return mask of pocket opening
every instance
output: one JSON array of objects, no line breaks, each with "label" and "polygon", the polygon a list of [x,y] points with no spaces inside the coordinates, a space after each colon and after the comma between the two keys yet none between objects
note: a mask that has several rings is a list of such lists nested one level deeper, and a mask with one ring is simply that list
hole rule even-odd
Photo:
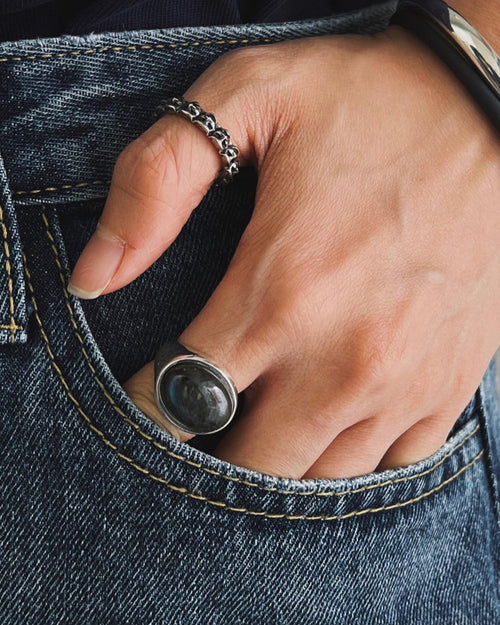
[{"label": "pocket opening", "polygon": [[[74,359],[78,360],[79,372],[71,381],[58,363],[63,384],[74,397],[92,396],[91,404],[99,402],[100,422],[112,433],[103,437],[99,422],[95,424],[84,405],[79,407],[89,419],[84,419],[105,442],[106,446],[134,468],[140,479],[147,476],[179,493],[234,511],[272,518],[327,520],[340,520],[367,514],[399,509],[429,498],[436,493],[446,491],[446,487],[479,462],[483,452],[474,403],[469,404],[466,423],[432,456],[412,466],[341,480],[292,480],[270,476],[229,464],[176,440],[156,425],[133,404],[109,369],[87,324],[79,301],[70,297],[65,287],[69,273],[64,243],[55,212],[51,215],[44,209],[40,217],[39,231],[45,237],[45,245],[51,256],[54,269],[52,277],[58,291],[54,296],[65,315],[64,332],[69,332],[78,351]],[[59,349],[50,336],[46,336],[47,347],[54,353]]]}]

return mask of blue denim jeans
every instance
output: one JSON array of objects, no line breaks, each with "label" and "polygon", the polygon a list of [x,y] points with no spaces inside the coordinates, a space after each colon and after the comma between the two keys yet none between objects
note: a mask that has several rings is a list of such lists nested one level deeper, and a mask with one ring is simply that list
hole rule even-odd
[{"label": "blue denim jeans", "polygon": [[229,187],[211,189],[175,242],[150,269],[127,287],[94,301],[81,301],[67,293],[68,277],[102,210],[115,160],[124,147],[153,123],[154,109],[163,97],[182,93],[219,54],[235,47],[328,33],[373,32],[384,28],[395,5],[391,2],[317,21],[280,24],[143,31],[1,43],[0,206],[0,616],[3,625],[36,624],[185,624],[360,624],[491,625],[500,623],[499,560],[500,405],[495,388],[494,360],[441,450],[413,466],[342,480],[290,480],[268,476],[223,462],[191,443],[180,443],[158,427],[130,401],[120,384],[153,357],[161,342],[175,339],[201,309],[225,271],[252,212],[256,174],[245,169]]}]

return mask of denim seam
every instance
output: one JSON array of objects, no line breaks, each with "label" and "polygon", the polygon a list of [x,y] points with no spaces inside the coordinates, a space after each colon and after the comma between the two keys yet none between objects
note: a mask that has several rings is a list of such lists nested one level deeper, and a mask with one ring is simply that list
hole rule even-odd
[{"label": "denim seam", "polygon": [[71,50],[67,52],[36,54],[38,55],[13,56],[0,58],[0,62],[18,61],[27,61],[54,58],[60,58],[68,56],[78,56],[99,53],[112,53],[133,51],[134,52],[156,50],[169,49],[215,45],[228,45],[270,43],[284,39],[278,38],[237,39],[223,40],[192,41],[176,43],[158,44],[142,44],[123,46],[107,46],[84,50]]},{"label": "denim seam", "polygon": [[99,430],[84,411],[72,392],[60,369],[55,360],[49,341],[42,324],[31,281],[31,275],[28,268],[25,255],[23,254],[28,285],[31,293],[35,316],[51,362],[69,398],[92,431],[123,460],[143,475],[166,486],[170,490],[210,505],[249,516],[255,516],[272,519],[319,521],[336,521],[348,519],[354,517],[402,508],[422,500],[441,490],[478,462],[484,454],[484,450],[480,451],[473,459],[448,478],[432,489],[406,501],[378,507],[352,511],[341,515],[318,515],[314,516],[302,515],[291,515],[283,513],[273,513],[232,506],[222,501],[211,500],[207,497],[190,491],[184,487],[176,486],[165,479],[155,475],[148,469],[140,465],[131,458],[119,451],[116,445],[107,439],[103,432]]},{"label": "denim seam", "polygon": [[26,190],[18,190],[13,192],[14,196],[15,195],[39,194],[43,192],[50,192],[80,188],[91,186],[106,186],[110,184],[111,180],[107,181],[95,180],[96,181],[82,182],[75,184],[68,184],[62,185],[58,187],[54,186],[50,186],[42,189]]},{"label": "denim seam", "polygon": [[[490,434],[487,427],[486,420],[486,411],[484,405],[486,402],[486,394],[483,392],[483,400],[480,404],[479,410],[479,425],[481,432],[483,448],[486,452],[485,463],[488,476],[488,482],[493,504],[497,527],[497,536],[500,529],[500,501],[499,501],[494,469],[492,459],[492,454],[490,442]],[[500,595],[500,586],[499,588],[499,597]]]},{"label": "denim seam", "polygon": [[[498,487],[492,460],[492,451],[490,441],[490,434],[487,427],[486,408],[487,399],[486,394],[482,388],[482,400],[479,406],[479,426],[481,430],[482,444],[482,448],[485,453],[485,466],[488,480],[488,484],[493,506],[493,511],[495,519],[495,529],[492,538],[497,548],[496,554],[499,554],[500,538],[500,502],[498,496]],[[498,573],[499,567],[500,557],[496,557],[496,563],[497,565],[495,569]],[[496,585],[497,596],[500,600],[500,584]]]},{"label": "denim seam", "polygon": [[7,279],[9,295],[9,310],[10,322],[8,325],[4,324],[0,325],[0,329],[8,329],[10,332],[10,342],[15,343],[15,335],[16,331],[24,329],[16,323],[15,318],[14,303],[13,286],[12,273],[10,259],[10,250],[8,242],[8,234],[4,219],[2,206],[0,204],[0,223],[2,231],[4,251],[5,253],[5,267],[7,274]]},{"label": "denim seam", "polygon": [[94,378],[108,401],[115,411],[144,438],[168,455],[189,465],[213,475],[219,476],[230,481],[236,482],[265,491],[274,492],[285,495],[312,496],[325,497],[349,495],[380,488],[392,484],[409,481],[428,474],[434,471],[476,434],[480,427],[479,424],[455,447],[433,465],[424,471],[408,476],[397,478],[351,490],[341,491],[328,491],[322,492],[314,491],[304,492],[288,491],[272,487],[267,487],[225,474],[202,465],[173,452],[145,432],[120,409],[99,378],[87,352],[76,321],[67,290],[62,266],[59,258],[59,254],[49,224],[45,211],[45,206],[42,206],[42,216],[58,270],[63,289],[65,303],[70,315],[71,322],[80,345],[83,356]]}]

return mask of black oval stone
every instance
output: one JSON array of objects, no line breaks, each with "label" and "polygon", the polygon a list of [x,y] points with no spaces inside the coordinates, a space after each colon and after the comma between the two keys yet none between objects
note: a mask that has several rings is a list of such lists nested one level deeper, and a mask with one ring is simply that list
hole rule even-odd
[{"label": "black oval stone", "polygon": [[227,423],[231,416],[232,406],[231,396],[221,382],[212,371],[198,362],[185,361],[171,367],[164,375],[161,382],[161,396],[165,407],[179,426],[200,434],[212,432],[221,428]]}]

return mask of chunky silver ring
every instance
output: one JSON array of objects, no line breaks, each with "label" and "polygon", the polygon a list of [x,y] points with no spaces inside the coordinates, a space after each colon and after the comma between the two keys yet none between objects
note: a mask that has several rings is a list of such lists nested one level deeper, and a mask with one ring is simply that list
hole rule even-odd
[{"label": "chunky silver ring", "polygon": [[155,396],[158,407],[167,420],[181,430],[193,434],[212,434],[227,427],[236,413],[238,402],[238,393],[234,383],[228,374],[201,356],[190,351],[177,341],[161,345],[155,359]]},{"label": "chunky silver ring", "polygon": [[198,102],[188,101],[181,97],[171,97],[161,102],[157,108],[155,114],[155,118],[158,119],[164,115],[170,113],[179,114],[185,117],[194,124],[200,128],[215,145],[222,159],[222,166],[216,179],[216,184],[226,184],[231,181],[234,176],[239,170],[239,163],[238,158],[239,150],[231,141],[228,132],[217,123],[214,115],[203,110]]}]

